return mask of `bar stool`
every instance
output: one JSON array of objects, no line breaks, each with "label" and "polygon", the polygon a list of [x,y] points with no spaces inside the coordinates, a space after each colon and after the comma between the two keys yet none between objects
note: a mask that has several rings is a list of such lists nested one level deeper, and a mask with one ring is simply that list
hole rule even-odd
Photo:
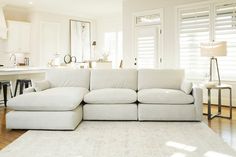
[{"label": "bar stool", "polygon": [[3,99],[5,107],[7,107],[7,98],[8,86],[10,88],[10,92],[11,98],[13,97],[12,90],[12,85],[11,81],[7,80],[0,80],[0,92],[1,92],[3,88],[3,98],[5,99]]},{"label": "bar stool", "polygon": [[24,87],[25,88],[29,88],[27,87],[32,86],[32,81],[29,79],[17,79],[16,82],[15,91],[14,96],[16,96],[18,88],[18,84],[20,87],[20,88],[19,91],[20,89],[19,94],[23,94]]}]

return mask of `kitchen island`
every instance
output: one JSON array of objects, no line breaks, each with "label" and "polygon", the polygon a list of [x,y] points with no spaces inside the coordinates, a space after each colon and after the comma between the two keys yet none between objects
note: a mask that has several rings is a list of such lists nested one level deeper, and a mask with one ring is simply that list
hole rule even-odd
[{"label": "kitchen island", "polygon": [[1,67],[0,70],[0,79],[3,76],[14,75],[18,75],[33,74],[44,74],[48,68],[36,67]]},{"label": "kitchen island", "polygon": [[[33,81],[44,80],[45,78],[45,73],[48,69],[49,68],[35,67],[0,67],[0,80],[8,80],[12,82],[13,92],[15,89],[15,84],[17,79],[29,79]],[[0,94],[0,100],[4,99],[1,97],[4,95]],[[10,96],[10,93],[7,95]],[[0,106],[2,105],[1,103]]]},{"label": "kitchen island", "polygon": [[0,80],[8,80],[12,81],[14,88],[14,85],[17,79],[31,79],[33,81],[37,80],[41,80],[45,79],[45,73],[48,69],[49,68],[35,67],[0,67]]}]

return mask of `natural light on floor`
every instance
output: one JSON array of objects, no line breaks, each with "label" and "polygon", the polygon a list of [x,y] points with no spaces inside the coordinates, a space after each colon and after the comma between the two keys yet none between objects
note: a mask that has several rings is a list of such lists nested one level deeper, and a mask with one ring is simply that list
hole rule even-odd
[{"label": "natural light on floor", "polygon": [[174,154],[169,157],[186,157],[186,155],[182,153],[174,153]]},{"label": "natural light on floor", "polygon": [[232,156],[225,154],[220,153],[213,151],[209,151],[203,155],[205,156],[203,157],[232,157]]},{"label": "natural light on floor", "polygon": [[[186,151],[191,152],[193,152],[197,150],[197,147],[192,146],[176,142],[171,141],[167,141],[169,142],[166,142],[166,145],[170,147],[176,148],[177,149]],[[219,153],[214,151],[209,151],[205,153],[204,156],[205,157],[233,157],[226,154]],[[179,153],[175,153],[170,157],[186,157],[186,154],[182,153],[177,152]]]},{"label": "natural light on floor", "polygon": [[183,144],[171,141],[169,141],[165,144],[168,146],[183,150],[185,150],[191,152],[195,151],[197,148],[193,146]]}]

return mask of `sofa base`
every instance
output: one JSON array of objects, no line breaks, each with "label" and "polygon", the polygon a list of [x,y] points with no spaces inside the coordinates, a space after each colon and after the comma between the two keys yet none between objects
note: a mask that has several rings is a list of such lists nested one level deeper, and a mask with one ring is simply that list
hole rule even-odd
[{"label": "sofa base", "polygon": [[12,111],[6,114],[6,128],[9,129],[33,129],[60,130],[74,130],[78,125],[82,119],[82,105],[81,105],[72,111],[48,111],[50,112],[44,111]]},{"label": "sofa base", "polygon": [[196,117],[196,108],[194,104],[178,105],[159,104],[138,104],[138,117],[140,121],[199,121]]},{"label": "sofa base", "polygon": [[137,104],[87,104],[83,106],[83,119],[86,120],[137,120]]}]

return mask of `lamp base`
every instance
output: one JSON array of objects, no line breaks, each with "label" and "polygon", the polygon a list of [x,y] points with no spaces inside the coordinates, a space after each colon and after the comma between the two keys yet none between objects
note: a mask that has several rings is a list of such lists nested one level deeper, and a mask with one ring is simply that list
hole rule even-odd
[{"label": "lamp base", "polygon": [[[215,82],[217,86],[217,84],[220,85],[221,85],[220,73],[219,72],[218,62],[217,58],[213,57],[211,57],[210,60],[210,78],[209,82],[212,82],[213,82],[212,76],[213,77],[212,75],[213,71],[213,63],[215,60],[215,64],[217,69],[218,83]],[[209,83],[211,84],[213,83]]]}]

